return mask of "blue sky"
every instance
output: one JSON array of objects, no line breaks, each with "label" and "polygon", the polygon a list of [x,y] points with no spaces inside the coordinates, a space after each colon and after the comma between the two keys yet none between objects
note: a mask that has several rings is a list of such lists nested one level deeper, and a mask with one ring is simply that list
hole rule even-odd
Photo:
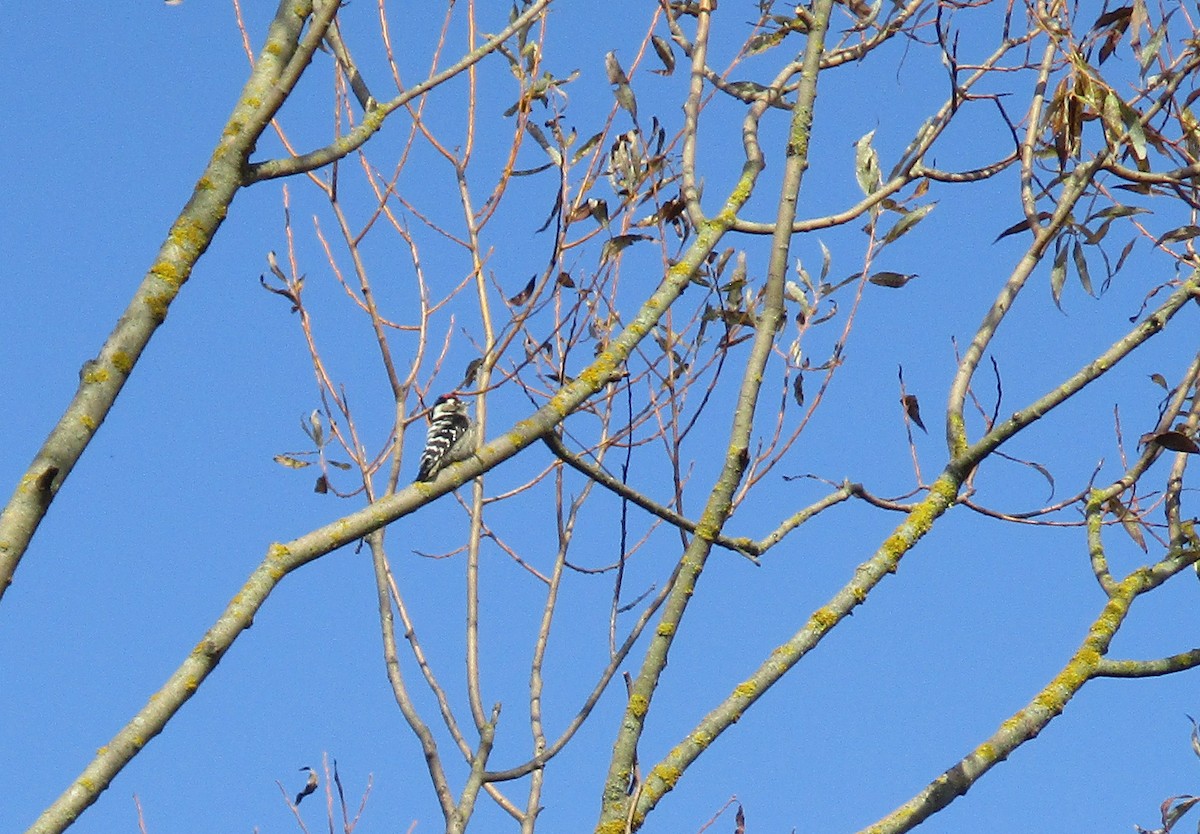
[{"label": "blue sky", "polygon": [[[20,830],[32,822],[186,656],[273,541],[288,540],[360,506],[312,492],[312,476],[278,467],[271,456],[305,447],[297,421],[319,404],[303,340],[286,304],[257,286],[267,250],[284,250],[280,182],[245,190],[95,439],[52,507],[0,607],[0,745],[8,764],[0,831]],[[1089,569],[1083,532],[1006,525],[954,510],[860,609],[719,741],[653,815],[645,831],[694,832],[735,794],[753,831],[857,831],[906,800],[1029,701],[1076,648],[1104,601]],[[0,290],[7,390],[0,484],[15,484],[75,389],[78,371],[110,331],[203,167],[248,71],[230,7],[187,2],[122,9],[56,3],[10,19],[5,56]],[[347,547],[289,576],[198,693],[71,830],[85,832],[136,831],[135,793],[151,833],[297,830],[274,782],[294,793],[325,750],[337,759],[350,796],[374,780],[360,832],[437,831],[442,824],[416,742],[400,717],[384,674],[370,557]],[[931,430],[914,438],[928,478],[945,462],[939,413],[954,366],[951,337],[966,341],[1020,251],[1020,239],[991,240],[1021,215],[1007,192],[982,186],[934,193],[939,208],[876,266],[921,275],[901,291],[869,286],[842,373],[800,445],[731,523],[730,533],[759,536],[825,489],[780,473],[857,479],[882,496],[908,491],[913,475],[896,400],[899,363]],[[1051,726],[921,831],[1119,830],[1154,825],[1160,800],[1197,789],[1186,714],[1198,712],[1195,671],[1152,681],[1094,681]],[[672,655],[641,757],[651,763],[853,575],[899,519],[847,504],[797,531],[759,567],[718,551]],[[847,66],[823,87],[802,212],[815,216],[855,200],[852,142],[872,128],[886,168],[945,90],[912,56],[900,70]],[[1115,339],[1150,287],[1171,275],[1164,258],[1125,271],[1099,303],[1069,283],[1062,313],[1054,308],[1043,269],[996,342],[1008,410],[1024,405]],[[1102,481],[1117,474],[1111,410],[1119,404],[1127,445],[1153,422],[1161,392],[1147,374],[1177,375],[1195,353],[1195,311],[1180,325],[1005,451],[1050,466],[1061,497],[1079,489],[1102,457]],[[391,526],[389,553],[443,682],[462,706],[462,557],[434,561],[411,554],[453,548],[465,517],[449,497]],[[517,763],[529,746],[523,697],[539,590],[494,547],[484,552],[485,701],[506,704],[493,764]],[[319,203],[295,181],[293,214],[328,355],[376,434],[389,420],[389,395],[362,328],[340,301],[307,219]],[[603,582],[576,579],[550,652],[547,712],[552,731],[569,719],[605,654],[607,597]],[[547,831],[590,831],[623,697],[618,684],[548,778],[541,825]],[[610,106],[603,52],[632,53],[622,17],[641,4],[619,3],[579,21],[569,6],[554,12],[553,71],[583,70],[567,112],[583,126]],[[1186,574],[1138,604],[1112,655],[1151,658],[1192,648],[1198,585]],[[553,197],[549,182],[515,180],[512,209],[491,232],[496,270],[516,291],[550,244],[534,235]],[[329,57],[321,53],[283,118],[305,148],[327,138]],[[1003,510],[1027,510],[1045,501],[1046,483],[1030,469],[994,460],[982,471],[979,494]],[[740,111],[717,108],[702,154],[708,195],[721,194],[735,173]],[[553,508],[534,502],[497,515],[495,525],[546,566]],[[626,581],[639,590],[660,581],[678,554],[678,537],[658,529]],[[601,565],[615,552],[615,501],[598,497],[580,562]],[[966,122],[960,151],[937,157],[944,167],[981,164],[999,129],[986,113]],[[636,84],[642,111],[676,122],[682,81],[641,74]],[[371,54],[375,8],[351,3],[341,13],[355,53]],[[705,484],[728,428],[722,417],[692,446],[696,484]],[[489,492],[515,484],[550,460],[537,448],[490,475]],[[445,172],[430,162],[406,170],[400,189],[427,197],[446,186]],[[835,252],[834,278],[854,272],[857,228],[821,237]],[[496,428],[529,413],[524,395],[503,389],[491,399]],[[374,269],[407,266],[397,240],[382,237],[367,250]],[[497,121],[513,97],[501,62],[484,63],[502,101],[480,117]],[[1114,567],[1128,571],[1145,558],[1117,532],[1109,533]],[[508,831],[506,818],[483,800],[473,830]],[[795,240],[792,252],[816,272],[821,252],[812,236]],[[246,11],[256,45],[272,10],[261,3]],[[430,267],[459,275],[454,254],[429,248]],[[458,338],[447,366],[455,379],[470,349]],[[744,244],[761,277],[767,242]],[[453,125],[453,102],[434,97],[437,119]],[[302,805],[311,828],[322,826],[318,801]],[[805,350],[828,351],[827,334],[817,333]],[[405,134],[398,115],[380,145]],[[542,164],[530,142],[518,165]],[[707,497],[700,488],[687,494],[690,511]],[[770,209],[769,187],[751,209]]]}]

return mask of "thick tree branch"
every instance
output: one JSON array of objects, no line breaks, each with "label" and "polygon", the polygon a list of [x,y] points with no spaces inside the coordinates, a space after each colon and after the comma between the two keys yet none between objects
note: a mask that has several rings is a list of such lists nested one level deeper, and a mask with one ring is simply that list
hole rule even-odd
[{"label": "thick tree branch", "polygon": [[473,458],[448,467],[432,483],[417,483],[286,544],[273,544],[264,559],[189,657],[126,726],[103,748],[62,796],[43,813],[30,834],[45,834],[62,830],[109,785],[114,777],[190,698],[243,630],[247,628],[274,588],[289,573],[404,516],[518,453],[549,431],[605,385],[634,349],[649,333],[708,258],[751,193],[759,168],[747,166],[722,211],[698,230],[687,252],[672,268],[629,323],[587,369],[560,390],[542,408],[478,451]]},{"label": "thick tree branch", "polygon": [[[637,745],[668,654],[712,547],[732,509],[732,499],[749,463],[749,440],[762,383],[762,373],[784,319],[783,292],[798,197],[808,157],[819,67],[833,0],[816,0],[804,54],[803,68],[785,150],[785,162],[763,303],[734,411],[729,443],[722,468],[704,508],[696,532],[679,560],[677,576],[631,691],[606,778],[597,834],[616,834],[625,827],[639,828],[658,797],[674,784],[680,772],[652,770],[633,800],[626,794],[637,760]],[[715,4],[702,0],[700,8],[701,26]],[[748,166],[762,159],[749,153],[758,147],[747,139]]]},{"label": "thick tree branch", "polygon": [[[1037,215],[1030,183],[1033,149],[1039,127],[1043,93],[1052,61],[1052,42],[1043,61],[1043,73],[1029,118],[1029,132],[1022,148],[1023,192],[1027,221],[1035,237],[985,316],[963,356],[951,386],[946,421],[947,444],[952,456],[960,456],[968,443],[963,412],[966,396],[976,369],[984,353],[1021,290],[1045,255],[1050,245],[1071,220],[1071,213],[1080,199],[1086,194],[1095,176],[1116,160],[1130,138],[1132,128],[1126,126],[1092,159],[1077,166],[1065,180],[1053,211],[1044,226]],[[1159,75],[1157,95],[1152,105],[1137,117],[1138,129],[1142,131],[1159,112],[1172,106],[1175,90],[1200,67],[1200,55],[1189,53],[1180,56],[1173,71]]]},{"label": "thick tree branch", "polygon": [[[966,475],[1013,431],[1002,423],[957,461],[952,461],[923,498],[869,560],[858,567],[853,578],[827,604],[813,613],[802,629],[771,654],[750,677],[743,681],[652,769],[641,793],[638,818],[649,812],[688,767],[763,694],[822,640],[825,635],[862,603],[885,576],[895,572],[900,561],[930,529],[935,520],[953,505]],[[1039,417],[1108,370],[1163,326],[1200,286],[1200,277],[1194,276],[1142,324],[1063,385],[1012,417],[1036,413]],[[1146,570],[1146,587],[1131,578],[1114,588],[1113,595],[1128,594],[1127,604],[1138,593],[1155,587],[1179,569],[1178,563],[1162,563]],[[965,787],[945,798],[945,804],[965,791]],[[1107,634],[1105,647],[1119,623],[1113,623],[1113,632]],[[881,829],[873,834],[906,829]],[[899,810],[892,816],[902,820]],[[1043,718],[1048,723],[1053,714]],[[1097,622],[1107,622],[1103,616]]]},{"label": "thick tree branch", "polygon": [[964,450],[964,458],[977,463],[1028,425],[1038,420],[1106,373],[1149,339],[1163,330],[1168,322],[1181,310],[1186,303],[1200,292],[1200,269],[1187,279],[1155,310],[1127,334],[1056,388],[1026,407],[1015,412],[1009,418],[1000,421],[976,443]]},{"label": "thick tree branch", "polygon": [[[243,166],[262,132],[298,78],[312,53],[300,47],[302,31],[312,11],[312,3],[282,2],[268,31],[266,42],[208,164],[131,301],[95,359],[84,364],[74,398],[42,446],[0,517],[0,597],[8,589],[20,560],[53,499],[108,414],[133,369],[198,261],[223,223],[236,192],[243,186]],[[323,21],[313,21],[308,40],[318,39],[336,10],[336,2],[322,6]]]},{"label": "thick tree branch", "polygon": [[373,135],[379,131],[390,114],[408,103],[475,65],[521,28],[538,17],[553,0],[536,0],[526,10],[496,35],[487,39],[477,48],[449,67],[406,90],[399,95],[366,111],[362,122],[329,145],[291,158],[267,160],[248,165],[246,183],[255,182],[309,172],[341,159],[363,146]]},{"label": "thick tree branch", "polygon": [[1183,653],[1161,658],[1146,660],[1137,660],[1127,659],[1123,660],[1102,658],[1095,668],[1094,677],[1129,678],[1155,677],[1188,670],[1200,665],[1200,647]]},{"label": "thick tree branch", "polygon": [[1021,745],[1034,738],[1063,711],[1066,705],[1089,680],[1101,675],[1114,676],[1114,669],[1130,669],[1126,665],[1134,661],[1115,662],[1107,666],[1103,657],[1137,597],[1153,589],[1187,566],[1188,562],[1172,559],[1136,570],[1120,582],[1091,626],[1083,643],[1064,667],[1024,708],[1005,721],[995,733],[910,800],[876,823],[861,830],[858,834],[901,834],[911,830],[961,796],[992,767],[1004,760]]}]

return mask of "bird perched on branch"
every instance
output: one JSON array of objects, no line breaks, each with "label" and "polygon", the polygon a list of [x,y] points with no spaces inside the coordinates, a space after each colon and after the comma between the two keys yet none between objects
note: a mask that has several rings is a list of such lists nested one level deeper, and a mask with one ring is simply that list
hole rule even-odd
[{"label": "bird perched on branch", "polygon": [[472,454],[477,444],[478,433],[477,425],[468,417],[466,403],[454,392],[438,397],[431,410],[431,420],[427,434],[426,443],[420,458],[417,481],[432,481],[446,465],[464,460]]},{"label": "bird perched on branch", "polygon": [[318,777],[316,772],[310,767],[306,767],[299,768],[301,772],[307,771],[308,775],[305,785],[296,796],[293,804],[298,805],[307,796],[313,793],[317,789],[318,783]]}]

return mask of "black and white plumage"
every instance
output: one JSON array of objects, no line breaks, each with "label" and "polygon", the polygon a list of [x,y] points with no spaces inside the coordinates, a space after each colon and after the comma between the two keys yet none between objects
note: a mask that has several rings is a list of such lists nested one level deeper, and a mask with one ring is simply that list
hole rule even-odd
[{"label": "black and white plumage", "polygon": [[446,465],[467,459],[474,452],[477,440],[477,428],[466,413],[466,404],[454,393],[439,396],[431,410],[431,422],[428,430],[425,447],[420,458],[417,481],[432,481]]},{"label": "black and white plumage", "polygon": [[293,804],[298,806],[305,797],[315,792],[318,785],[318,777],[316,772],[310,767],[302,767],[299,771],[308,773],[305,785],[296,796]]}]

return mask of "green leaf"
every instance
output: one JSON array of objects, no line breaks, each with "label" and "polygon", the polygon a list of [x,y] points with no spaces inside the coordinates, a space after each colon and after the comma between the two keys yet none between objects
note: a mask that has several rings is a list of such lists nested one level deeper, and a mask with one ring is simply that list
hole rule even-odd
[{"label": "green leaf", "polygon": [[280,454],[274,456],[273,460],[277,463],[286,467],[296,469],[310,466],[312,462],[300,460],[288,455]]},{"label": "green leaf", "polygon": [[636,100],[628,79],[613,51],[609,51],[605,57],[606,74],[610,84],[614,85],[614,96],[619,106],[629,112],[636,121],[637,115],[637,109]]},{"label": "green leaf", "polygon": [[1169,231],[1156,240],[1156,245],[1171,242],[1180,242],[1192,239],[1200,234],[1200,226],[1192,225],[1186,225]]},{"label": "green leaf", "polygon": [[1146,147],[1146,138],[1140,114],[1134,109],[1122,102],[1121,110],[1123,121],[1129,135],[1129,142],[1136,158],[1140,161],[1145,162],[1147,158]]},{"label": "green leaf", "polygon": [[1141,74],[1144,76],[1159,53],[1165,38],[1168,20],[1170,14],[1168,13],[1160,24],[1155,30],[1151,38],[1142,48],[1138,56],[1138,60]]},{"label": "green leaf", "polygon": [[1101,115],[1105,126],[1114,139],[1123,132],[1123,122],[1121,110],[1121,101],[1112,91],[1105,91],[1101,109]]},{"label": "green leaf", "polygon": [[605,54],[605,65],[607,80],[612,85],[628,84],[629,80],[613,50]]},{"label": "green leaf", "polygon": [[752,36],[746,43],[746,55],[754,55],[762,53],[776,46],[784,40],[790,32],[786,29],[779,29],[762,33]]},{"label": "green leaf", "polygon": [[1107,503],[1107,508],[1120,522],[1122,526],[1133,541],[1144,551],[1148,551],[1147,545],[1136,515],[1127,508],[1115,495]]},{"label": "green leaf", "polygon": [[1056,250],[1051,273],[1051,287],[1053,300],[1057,308],[1062,312],[1061,297],[1066,278],[1066,261],[1068,253],[1068,247],[1064,246],[1061,237],[1056,242]]},{"label": "green leaf", "polygon": [[626,248],[636,242],[644,240],[649,240],[653,239],[650,235],[640,234],[626,234],[616,236],[607,241],[602,248],[601,253],[600,261],[602,265],[612,259]]},{"label": "green leaf", "polygon": [[1072,254],[1073,260],[1083,289],[1090,295],[1095,297],[1086,259],[1080,242],[1077,240],[1073,243]]},{"label": "green leaf", "polygon": [[1134,206],[1115,204],[1095,212],[1088,217],[1085,222],[1090,222],[1093,220],[1103,218],[1114,218],[1131,216],[1152,213],[1150,209]]},{"label": "green leaf", "polygon": [[552,162],[530,169],[514,169],[511,174],[514,177],[520,177],[533,175],[547,170],[556,166],[554,162]]},{"label": "green leaf", "polygon": [[603,136],[603,130],[590,137],[574,154],[571,160],[572,164],[578,163],[581,159],[595,148]]},{"label": "green leaf", "polygon": [[651,35],[652,45],[658,57],[665,67],[661,70],[651,70],[656,74],[666,76],[670,76],[675,69],[676,61],[670,40],[657,35]]},{"label": "green leaf", "polygon": [[715,256],[715,260],[710,254],[710,259],[714,260],[715,264],[714,269],[714,274],[719,278],[722,274],[728,263],[735,251],[733,247],[728,247],[719,254]]},{"label": "green leaf", "polygon": [[869,196],[879,189],[881,183],[881,177],[878,152],[872,147],[872,142],[875,131],[872,130],[858,140],[855,144],[855,164],[857,181],[864,193]]},{"label": "green leaf", "polygon": [[882,242],[885,245],[893,242],[907,232],[928,215],[936,205],[936,201],[906,212],[885,235]]},{"label": "green leaf", "polygon": [[1097,219],[1104,219],[1095,232],[1090,231],[1085,226],[1081,226],[1084,233],[1086,244],[1095,245],[1102,241],[1115,219],[1119,218],[1152,213],[1149,209],[1139,207],[1115,205],[1094,213],[1086,219],[1085,224]]},{"label": "green leaf", "polygon": [[301,425],[302,429],[319,449],[325,445],[324,431],[323,424],[319,410],[314,409],[307,418],[307,425],[302,417]]},{"label": "green leaf", "polygon": [[636,100],[630,84],[619,84],[614,91],[614,97],[620,107],[630,113],[632,117],[636,120],[637,116],[637,107]]},{"label": "green leaf", "polygon": [[745,80],[727,82],[724,86],[724,90],[745,101],[751,101],[766,93],[771,92],[769,88],[757,82]]},{"label": "green leaf", "polygon": [[1121,269],[1125,261],[1131,252],[1137,240],[1136,238],[1132,238],[1123,248],[1116,265],[1113,271],[1113,275],[1117,274]]}]

